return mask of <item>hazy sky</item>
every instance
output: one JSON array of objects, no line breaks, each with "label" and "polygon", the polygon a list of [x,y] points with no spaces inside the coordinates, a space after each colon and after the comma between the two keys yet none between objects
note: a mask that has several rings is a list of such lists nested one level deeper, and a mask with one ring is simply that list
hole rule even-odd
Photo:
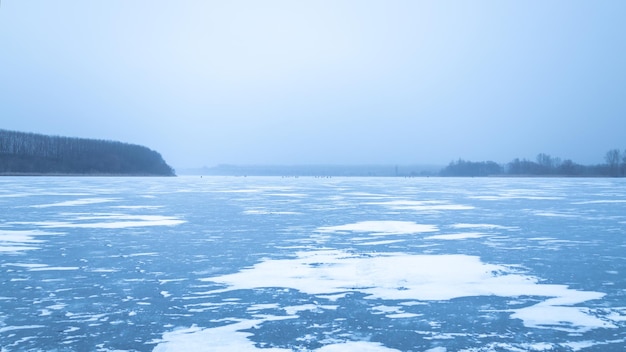
[{"label": "hazy sky", "polygon": [[159,151],[172,166],[182,168],[224,163],[243,164],[388,164],[428,163],[445,164],[454,159],[509,161],[515,157],[533,158],[541,152],[583,163],[600,163],[609,148],[626,148],[626,0],[477,1],[323,0],[288,1],[130,0],[3,0],[0,9],[0,128],[59,135],[118,140],[145,145]]}]

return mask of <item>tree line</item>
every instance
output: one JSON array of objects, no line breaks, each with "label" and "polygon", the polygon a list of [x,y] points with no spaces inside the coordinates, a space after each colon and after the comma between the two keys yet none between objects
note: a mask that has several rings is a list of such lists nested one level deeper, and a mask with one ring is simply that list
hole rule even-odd
[{"label": "tree line", "polygon": [[538,154],[535,160],[521,159],[517,158],[506,164],[501,164],[491,161],[474,162],[461,159],[451,162],[439,172],[440,176],[469,176],[473,177],[506,175],[515,176],[546,176],[611,177],[626,177],[626,150],[622,151],[618,149],[611,149],[605,155],[604,159],[605,163],[594,165],[581,165],[569,159],[562,160],[561,158],[551,156],[547,154],[543,153]]},{"label": "tree line", "polygon": [[175,175],[174,171],[163,159],[159,153],[144,146],[113,141],[54,136],[5,130],[0,129],[0,173],[5,174],[99,174],[122,175],[148,175],[171,176]]}]

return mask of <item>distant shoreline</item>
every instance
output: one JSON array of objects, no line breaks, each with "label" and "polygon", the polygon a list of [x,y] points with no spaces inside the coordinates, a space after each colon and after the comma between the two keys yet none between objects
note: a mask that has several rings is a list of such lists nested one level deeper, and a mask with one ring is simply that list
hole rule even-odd
[{"label": "distant shoreline", "polygon": [[68,137],[54,136],[32,133],[6,130],[0,129],[0,175],[21,176],[19,175],[36,176],[56,175],[61,176],[104,176],[108,175],[117,176],[175,176],[175,171],[165,161],[159,153],[145,146],[115,141]]},{"label": "distant shoreline", "polygon": [[100,177],[104,178],[108,177],[129,178],[165,178],[188,177],[234,177],[238,178],[255,177],[290,178],[433,178],[448,179],[487,178],[491,179],[498,178],[515,178],[519,179],[528,178],[565,178],[572,179],[587,178],[620,179],[620,177],[601,175],[558,175],[554,174],[546,175],[536,175],[528,174],[510,175],[506,174],[479,176],[444,176],[435,174],[431,175],[332,175],[305,175],[291,174],[287,175],[271,174],[217,174],[196,174],[186,173],[168,176],[164,175],[142,174],[106,174],[102,173],[86,174],[52,173],[0,173],[0,178],[5,177],[74,177],[78,178],[85,177]]},{"label": "distant shoreline", "polygon": [[161,177],[168,178],[172,177],[176,177],[178,175],[165,175],[143,174],[119,174],[97,173],[90,174],[90,173],[85,174],[71,173],[27,173],[11,172],[9,173],[0,173],[0,177],[152,177],[150,178]]}]

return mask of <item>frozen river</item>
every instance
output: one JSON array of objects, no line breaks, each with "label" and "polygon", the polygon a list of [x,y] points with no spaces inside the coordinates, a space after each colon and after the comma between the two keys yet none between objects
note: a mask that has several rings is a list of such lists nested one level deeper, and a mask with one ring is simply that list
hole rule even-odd
[{"label": "frozen river", "polygon": [[410,351],[623,351],[626,344],[626,179],[392,178],[242,178],[213,177],[143,178],[24,178],[0,177],[0,351]]}]

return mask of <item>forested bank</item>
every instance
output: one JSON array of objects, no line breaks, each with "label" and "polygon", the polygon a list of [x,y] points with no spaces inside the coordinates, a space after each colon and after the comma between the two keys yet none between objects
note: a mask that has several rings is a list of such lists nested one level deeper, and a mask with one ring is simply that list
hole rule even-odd
[{"label": "forested bank", "polygon": [[165,161],[159,153],[144,146],[113,141],[53,136],[4,130],[0,130],[0,174],[25,174],[29,175],[44,174],[95,175],[136,175],[159,176],[175,176],[174,170]]},{"label": "forested bank", "polygon": [[605,163],[594,165],[581,165],[569,159],[562,160],[561,158],[555,157],[542,153],[538,155],[534,161],[530,160],[517,158],[506,164],[501,164],[491,161],[472,162],[461,159],[452,162],[440,171],[440,176],[560,176],[587,177],[626,177],[626,149],[623,153],[618,149],[612,149],[605,154],[604,159]]}]

